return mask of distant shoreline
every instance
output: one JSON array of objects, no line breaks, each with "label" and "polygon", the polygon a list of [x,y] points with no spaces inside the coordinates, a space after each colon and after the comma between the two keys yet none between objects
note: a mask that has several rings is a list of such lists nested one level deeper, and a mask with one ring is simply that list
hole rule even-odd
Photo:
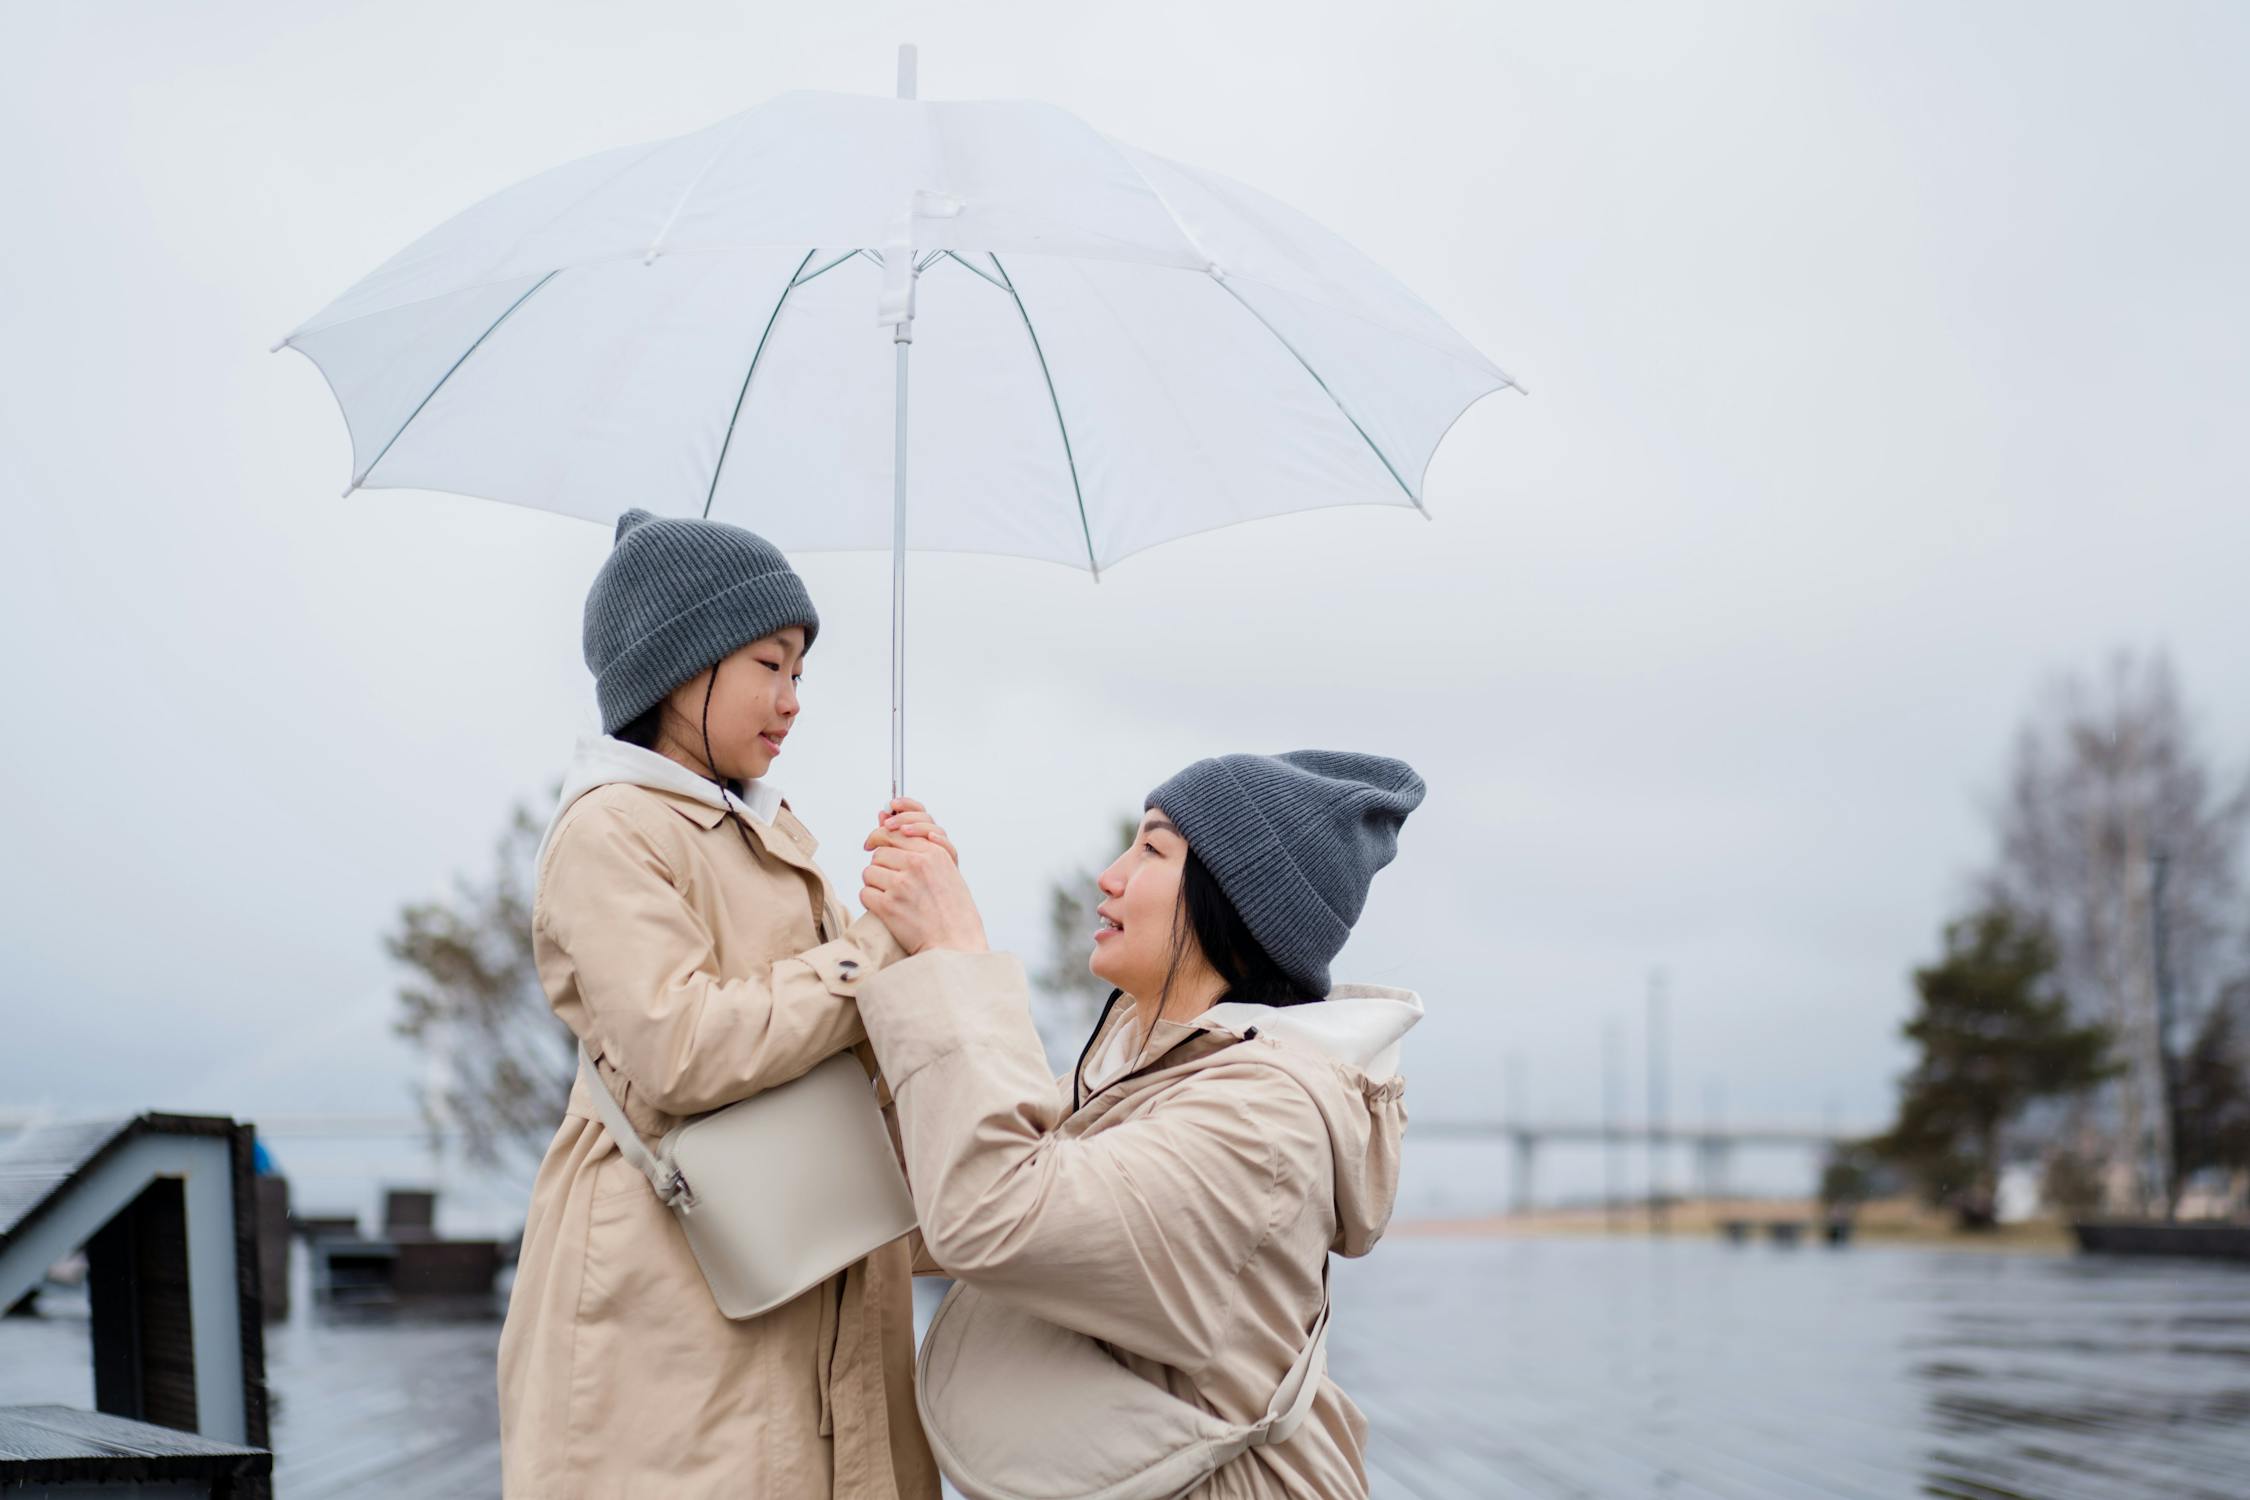
[{"label": "distant shoreline", "polygon": [[[2057,1219],[2039,1219],[1973,1232],[1956,1229],[1949,1216],[1904,1199],[1867,1204],[1853,1215],[1852,1246],[1898,1246],[2055,1255],[2073,1254],[2076,1247],[2067,1223]],[[1637,1202],[1610,1209],[1590,1204],[1456,1219],[1421,1218],[1396,1222],[1388,1233],[1395,1238],[1653,1237],[1649,1208]],[[1779,1222],[1800,1225],[1801,1245],[1820,1249],[1825,1210],[1811,1199],[1730,1199],[1673,1203],[1666,1208],[1664,1239],[1720,1239],[1722,1225],[1732,1219],[1749,1222],[1755,1244],[1768,1243],[1766,1225]]]}]

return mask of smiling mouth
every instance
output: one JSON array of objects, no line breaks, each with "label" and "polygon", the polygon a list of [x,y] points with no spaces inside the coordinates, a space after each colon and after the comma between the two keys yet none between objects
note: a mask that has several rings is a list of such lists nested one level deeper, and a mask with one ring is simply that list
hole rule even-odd
[{"label": "smiling mouth", "polygon": [[770,750],[777,754],[783,750],[782,737],[778,737],[768,734],[760,733],[759,738]]}]

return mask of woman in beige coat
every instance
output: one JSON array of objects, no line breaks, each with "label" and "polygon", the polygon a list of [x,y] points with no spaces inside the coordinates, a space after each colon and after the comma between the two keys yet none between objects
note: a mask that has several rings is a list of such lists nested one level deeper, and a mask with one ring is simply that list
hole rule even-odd
[{"label": "woman in beige coat", "polygon": [[[878,920],[850,921],[813,859],[813,839],[764,778],[797,719],[796,675],[819,624],[802,584],[775,548],[740,528],[632,512],[620,519],[616,545],[587,599],[585,641],[606,733],[582,744],[538,859],[533,939],[543,987],[637,1130],[652,1143],[684,1116],[718,1108],[794,1078],[865,1039],[853,1000],[861,983],[901,955]],[[913,1408],[910,1259],[898,1241],[769,1313],[737,1323],[721,1315],[674,1218],[600,1125],[582,1077],[537,1176],[499,1356],[504,1492],[512,1500],[827,1500],[935,1500],[938,1481]]]},{"label": "woman in beige coat", "polygon": [[[1407,991],[1330,985],[1328,971],[1423,784],[1404,763],[1370,755],[1304,751],[1199,761],[1151,793],[1134,845],[1104,872],[1093,972],[1118,987],[1072,1078],[1049,1077],[1016,959],[987,952],[977,910],[948,852],[929,841],[920,811],[905,808],[869,864],[861,901],[914,954],[860,987],[857,1006],[896,1101],[903,1154],[930,1262],[986,1296],[1104,1343],[1130,1370],[1231,1425],[1259,1421],[1325,1309],[1327,1256],[1367,1254],[1393,1207],[1404,1118],[1397,1049],[1422,1007]],[[1197,1497],[1364,1497],[1366,1422],[1342,1390],[1324,1380],[1306,1420],[1285,1440],[1248,1448],[1195,1489]],[[1007,1430],[1078,1433],[1088,1457],[1057,1446],[1054,1494],[1083,1493],[1121,1473],[1115,1450],[1135,1442],[1066,1389],[1043,1390],[1029,1374],[1011,1382]],[[941,1425],[930,1434],[941,1464],[958,1480],[967,1466]],[[963,1364],[930,1363],[925,1383]]]}]

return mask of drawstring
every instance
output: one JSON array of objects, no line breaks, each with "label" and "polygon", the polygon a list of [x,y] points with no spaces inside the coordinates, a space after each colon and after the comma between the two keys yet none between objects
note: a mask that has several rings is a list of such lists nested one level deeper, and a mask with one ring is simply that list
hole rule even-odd
[{"label": "drawstring", "polygon": [[1099,1038],[1116,1003],[1125,993],[1120,989],[1114,989],[1104,1007],[1102,1013],[1080,1054],[1073,1076],[1073,1115],[1117,1085],[1156,1070],[1174,1052],[1191,1041],[1210,1034],[1209,1028],[1199,1028],[1180,1038],[1157,1057],[1111,1080],[1082,1101],[1080,1097],[1084,1064],[1095,1042]]},{"label": "drawstring", "polygon": [[1094,1027],[1080,1053],[1073,1075],[1073,1115],[1082,1107],[1080,1096],[1084,1064],[1095,1041],[1101,1033],[1117,1001],[1123,994],[1122,989],[1113,989]]}]

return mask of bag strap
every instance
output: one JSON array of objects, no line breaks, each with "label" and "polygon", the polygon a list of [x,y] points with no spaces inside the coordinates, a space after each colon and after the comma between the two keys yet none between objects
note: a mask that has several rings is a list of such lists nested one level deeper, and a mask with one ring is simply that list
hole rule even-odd
[{"label": "bag strap", "polygon": [[668,1207],[691,1207],[693,1200],[683,1176],[675,1170],[668,1170],[649,1149],[600,1075],[583,1043],[579,1047],[579,1075],[586,1083],[600,1122],[614,1141],[621,1156],[647,1178],[660,1200]]},{"label": "bag strap", "polygon": [[1264,1417],[1251,1428],[1247,1446],[1262,1446],[1289,1441],[1309,1415],[1326,1373],[1325,1355],[1331,1308],[1327,1263],[1324,1257],[1322,1273],[1323,1300],[1306,1345],[1283,1378]]},{"label": "bag strap", "polygon": [[[594,1111],[616,1145],[616,1153],[635,1166],[667,1208],[685,1211],[695,1207],[695,1197],[683,1175],[660,1161],[625,1115],[625,1109],[602,1078],[582,1040],[578,1045],[578,1077],[585,1079],[585,1090],[594,1102]],[[812,919],[819,929],[822,943],[835,941],[835,924],[830,918],[828,887],[824,881],[812,905]],[[727,809],[740,833],[742,797],[727,791]]]}]

